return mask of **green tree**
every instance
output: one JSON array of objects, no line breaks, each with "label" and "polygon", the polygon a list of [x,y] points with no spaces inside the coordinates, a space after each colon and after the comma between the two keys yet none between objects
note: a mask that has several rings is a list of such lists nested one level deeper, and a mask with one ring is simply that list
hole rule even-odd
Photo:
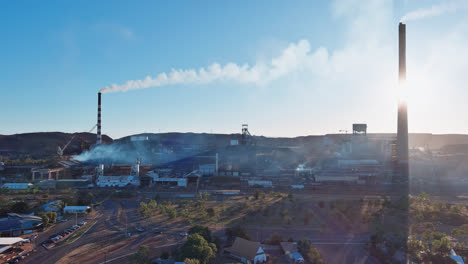
[{"label": "green tree", "polygon": [[248,233],[246,229],[245,228],[238,225],[236,226],[225,229],[225,233],[228,238],[238,237],[243,238],[249,240],[253,239],[252,238]]},{"label": "green tree", "polygon": [[184,244],[181,249],[181,254],[183,259],[189,258],[196,259],[200,261],[200,263],[205,264],[215,257],[216,251],[217,251],[215,243],[208,243],[201,235],[197,234],[192,234],[188,236],[187,240]]},{"label": "green tree", "polygon": [[55,212],[50,211],[46,213],[46,215],[48,218],[48,222],[49,224],[53,224],[56,223],[57,213]]},{"label": "green tree", "polygon": [[49,219],[47,215],[46,214],[42,214],[41,217],[43,226],[46,227],[49,225]]},{"label": "green tree", "polygon": [[320,255],[319,251],[315,248],[311,248],[310,251],[307,252],[304,257],[310,262],[308,263],[315,264],[325,264],[325,262]]},{"label": "green tree", "polygon": [[468,224],[464,224],[458,228],[453,229],[451,233],[453,237],[460,238],[464,237],[468,237]]},{"label": "green tree", "polygon": [[152,211],[149,207],[145,202],[140,202],[139,212],[141,216],[147,217],[151,216],[152,212]]},{"label": "green tree", "polygon": [[449,254],[450,250],[450,242],[448,238],[446,237],[444,237],[439,240],[434,240],[431,247],[433,253],[439,254],[441,255],[445,255]]},{"label": "green tree", "polygon": [[299,240],[297,243],[299,252],[301,253],[308,262],[308,263],[315,264],[323,264],[325,263],[321,256],[320,255],[319,251],[315,248],[313,248],[310,240]]},{"label": "green tree", "polygon": [[149,264],[152,262],[150,258],[150,251],[148,247],[146,246],[140,246],[137,252],[129,257],[129,260],[131,264]]},{"label": "green tree", "polygon": [[196,259],[193,259],[187,258],[184,260],[184,264],[200,264],[200,261]]},{"label": "green tree", "polygon": [[207,208],[206,211],[209,217],[212,218],[216,215],[216,214],[215,210],[211,207],[209,208]]},{"label": "green tree", "polygon": [[280,245],[280,242],[283,242],[285,240],[282,236],[275,232],[272,236],[266,243],[272,245]]},{"label": "green tree", "polygon": [[153,210],[157,209],[158,204],[157,204],[156,200],[150,200],[147,205],[149,209]]},{"label": "green tree", "polygon": [[425,250],[423,243],[421,241],[417,240],[413,239],[415,240],[409,240],[408,243],[408,253],[413,262],[417,263],[421,263],[422,261],[422,259],[421,252]]},{"label": "green tree", "polygon": [[192,227],[191,227],[188,232],[190,235],[193,234],[198,234],[204,238],[207,242],[212,242],[211,231],[208,227],[200,225],[196,225]]}]

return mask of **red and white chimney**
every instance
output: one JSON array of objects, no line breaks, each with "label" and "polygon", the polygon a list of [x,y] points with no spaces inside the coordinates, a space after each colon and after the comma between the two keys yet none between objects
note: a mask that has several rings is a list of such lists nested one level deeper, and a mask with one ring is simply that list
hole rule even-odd
[{"label": "red and white chimney", "polygon": [[101,132],[101,94],[102,93],[98,92],[98,106],[97,123],[97,145],[101,144],[102,143]]}]

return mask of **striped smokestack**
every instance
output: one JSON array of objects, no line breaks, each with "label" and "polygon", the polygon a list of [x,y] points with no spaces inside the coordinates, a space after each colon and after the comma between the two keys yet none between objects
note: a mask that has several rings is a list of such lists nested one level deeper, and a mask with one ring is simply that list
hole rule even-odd
[{"label": "striped smokestack", "polygon": [[[400,98],[398,108],[398,117],[397,144],[397,153],[398,157],[399,169],[400,174],[404,177],[408,177],[409,173],[409,168],[408,164],[409,160],[408,147],[408,125],[407,106],[407,102],[404,98]],[[404,84],[406,81],[406,25],[400,22],[399,27],[399,87],[403,94],[407,92],[401,90],[405,89],[409,89]],[[408,178],[402,179],[404,182]]]},{"label": "striped smokestack", "polygon": [[98,92],[98,106],[97,123],[97,143],[98,145],[102,143],[101,132],[101,94],[102,93]]}]

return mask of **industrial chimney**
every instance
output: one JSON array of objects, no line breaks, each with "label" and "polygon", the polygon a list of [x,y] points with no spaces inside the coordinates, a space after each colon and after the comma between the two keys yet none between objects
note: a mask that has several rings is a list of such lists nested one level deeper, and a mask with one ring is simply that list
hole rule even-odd
[{"label": "industrial chimney", "polygon": [[[399,98],[398,110],[397,147],[397,153],[399,172],[403,178],[401,179],[406,181],[409,174],[409,168],[408,161],[409,163],[408,144],[408,125],[407,106],[407,102],[405,98]],[[399,86],[400,91],[409,88],[404,85],[406,81],[406,25],[400,22],[399,27]]]},{"label": "industrial chimney", "polygon": [[101,132],[101,94],[102,93],[98,92],[98,106],[97,123],[97,142],[96,144],[98,145],[102,143]]}]

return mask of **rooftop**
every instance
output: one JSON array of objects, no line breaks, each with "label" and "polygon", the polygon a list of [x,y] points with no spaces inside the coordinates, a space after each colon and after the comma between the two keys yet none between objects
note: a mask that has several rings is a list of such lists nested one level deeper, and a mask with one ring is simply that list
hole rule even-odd
[{"label": "rooftop", "polygon": [[260,242],[256,242],[247,240],[239,237],[236,237],[236,238],[232,246],[228,248],[226,248],[226,251],[238,256],[243,257],[250,260],[254,259],[260,247]]},{"label": "rooftop", "polygon": [[0,246],[9,246],[13,245],[17,243],[26,241],[27,240],[20,237],[0,237]]}]

